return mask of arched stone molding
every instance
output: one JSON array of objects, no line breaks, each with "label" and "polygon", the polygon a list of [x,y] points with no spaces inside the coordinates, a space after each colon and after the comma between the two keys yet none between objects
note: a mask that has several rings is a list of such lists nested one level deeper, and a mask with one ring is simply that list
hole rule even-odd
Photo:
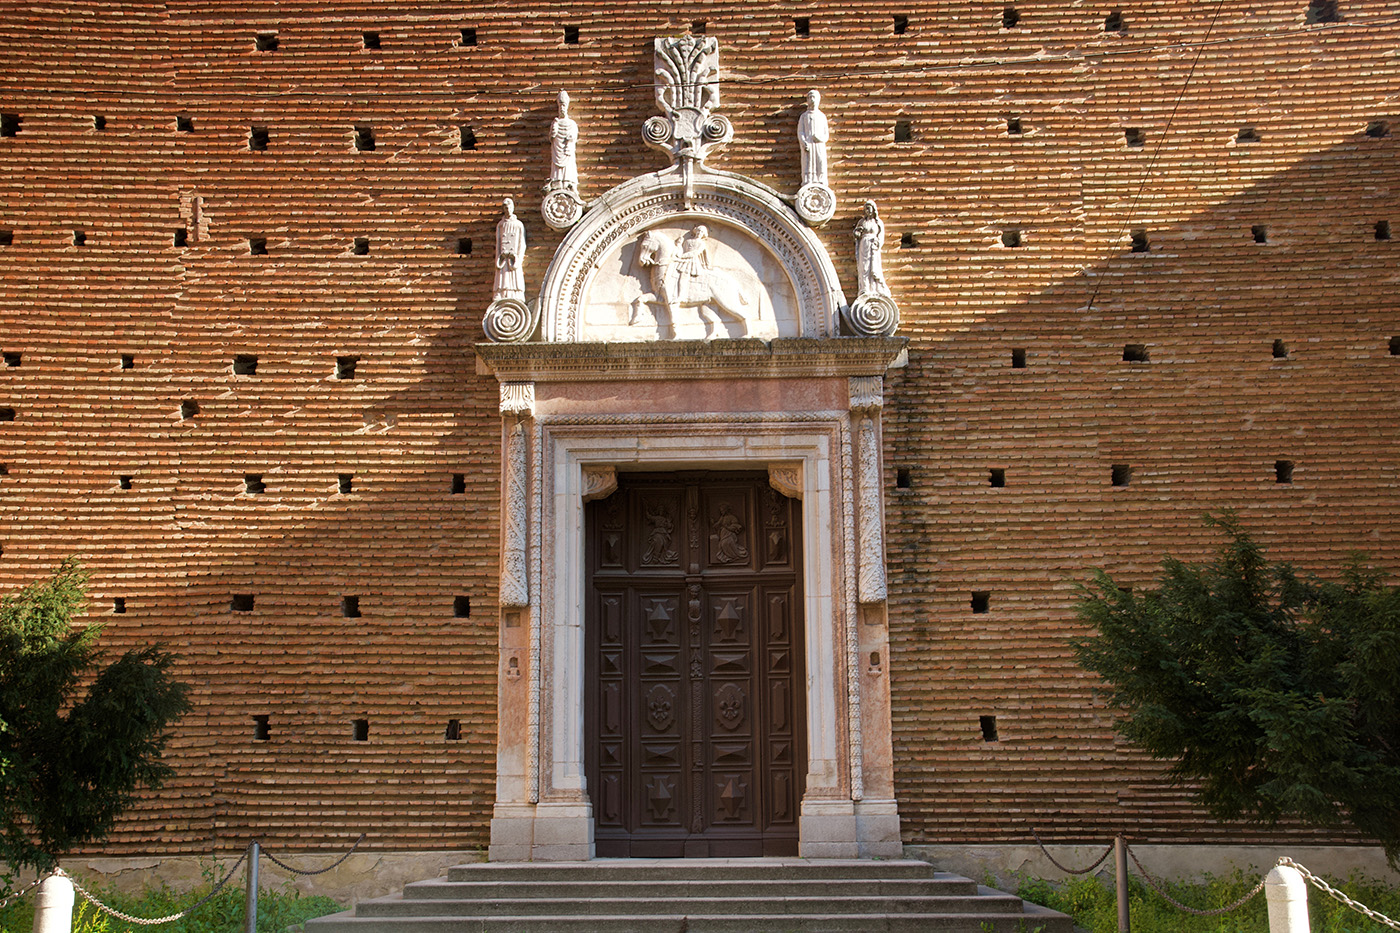
[{"label": "arched stone molding", "polygon": [[598,199],[560,245],[543,279],[540,298],[544,342],[573,342],[590,340],[584,314],[588,292],[605,259],[652,227],[668,224],[704,224],[732,231],[777,265],[795,296],[796,330],[775,336],[824,338],[838,336],[841,307],[846,304],[835,269],[821,242],[774,189],[732,173],[701,170],[693,174],[688,190],[679,171],[674,168],[625,181]]}]

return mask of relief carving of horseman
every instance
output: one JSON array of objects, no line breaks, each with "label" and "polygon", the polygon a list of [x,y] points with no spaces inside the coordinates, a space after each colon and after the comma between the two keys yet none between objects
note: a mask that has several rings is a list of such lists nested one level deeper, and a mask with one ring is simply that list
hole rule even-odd
[{"label": "relief carving of horseman", "polygon": [[750,319],[761,320],[761,302],[747,295],[733,275],[711,267],[708,250],[708,229],[703,225],[696,225],[686,234],[673,242],[656,231],[648,231],[638,240],[636,261],[649,271],[650,291],[633,300],[630,324],[637,324],[649,313],[647,305],[664,306],[673,335],[684,311],[693,309],[704,324],[706,340],[727,335],[721,313],[742,325],[738,336],[748,336]]}]

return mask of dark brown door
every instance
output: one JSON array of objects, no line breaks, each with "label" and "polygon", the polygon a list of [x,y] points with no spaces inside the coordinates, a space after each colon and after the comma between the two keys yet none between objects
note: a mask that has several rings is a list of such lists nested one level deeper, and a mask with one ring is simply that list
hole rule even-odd
[{"label": "dark brown door", "polygon": [[806,767],[800,561],[800,505],[771,489],[764,474],[691,474],[619,474],[619,489],[606,499],[589,503],[587,514],[589,592],[586,616],[587,780],[594,806],[597,852],[600,857],[727,857],[796,855],[799,809]]}]

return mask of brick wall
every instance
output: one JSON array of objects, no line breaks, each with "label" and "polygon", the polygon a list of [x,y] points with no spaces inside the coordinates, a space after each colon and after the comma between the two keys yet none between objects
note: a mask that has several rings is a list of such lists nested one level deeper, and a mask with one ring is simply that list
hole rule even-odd
[{"label": "brick wall", "polygon": [[[831,176],[842,206],[821,235],[854,293],[849,231],[861,200],[876,198],[888,230],[885,271],[903,310],[912,364],[891,379],[886,412],[896,773],[909,842],[1023,840],[1027,828],[1093,837],[1127,825],[1143,840],[1226,839],[1120,742],[1069,655],[1074,584],[1094,565],[1146,586],[1161,555],[1203,556],[1214,543],[1199,514],[1230,505],[1276,554],[1320,570],[1356,546],[1400,569],[1400,356],[1396,242],[1377,239],[1377,222],[1399,223],[1400,18],[1380,0],[1340,3],[1340,23],[1306,24],[1307,0],[1209,4],[863,3],[859,13],[773,3],[607,4],[94,3],[15,4],[0,16],[0,111],[20,118],[0,152],[0,345],[19,365],[0,365],[0,464],[0,583],[17,587],[76,552],[93,571],[93,610],[114,649],[161,639],[180,653],[197,701],[171,749],[179,777],[123,823],[108,852],[204,851],[258,834],[280,846],[331,847],[365,829],[381,849],[483,845],[493,789],[498,424],[493,381],[476,376],[471,349],[490,293],[492,237],[501,195],[515,196],[531,237],[526,276],[534,288],[560,239],[537,218],[556,90],[572,93],[585,198],[661,165],[639,136],[653,108],[650,39],[702,22],[722,46],[724,107],[737,138],[713,163],[791,192],[799,171],[793,131],[806,89],[820,87],[834,133]],[[997,716],[998,742],[984,742],[978,717]],[[356,126],[371,129],[374,151],[356,151]],[[235,374],[235,356],[257,357],[255,374]],[[255,741],[253,716],[268,716],[269,740]],[[1277,460],[1293,462],[1292,483],[1276,483]],[[1132,468],[1128,486],[1111,484],[1114,465]],[[1147,361],[1123,361],[1126,344],[1143,346]],[[252,611],[231,611],[234,596],[254,596]]]}]

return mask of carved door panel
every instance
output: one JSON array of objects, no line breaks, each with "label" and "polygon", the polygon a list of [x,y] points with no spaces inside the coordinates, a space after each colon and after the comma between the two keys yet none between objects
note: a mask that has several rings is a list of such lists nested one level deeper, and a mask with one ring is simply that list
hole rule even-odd
[{"label": "carved door panel", "polygon": [[620,476],[618,492],[588,507],[589,602],[586,615],[587,779],[595,810],[597,851],[600,856],[744,856],[797,854],[798,811],[806,765],[801,636],[798,505],[772,490],[763,474],[638,474]]}]

